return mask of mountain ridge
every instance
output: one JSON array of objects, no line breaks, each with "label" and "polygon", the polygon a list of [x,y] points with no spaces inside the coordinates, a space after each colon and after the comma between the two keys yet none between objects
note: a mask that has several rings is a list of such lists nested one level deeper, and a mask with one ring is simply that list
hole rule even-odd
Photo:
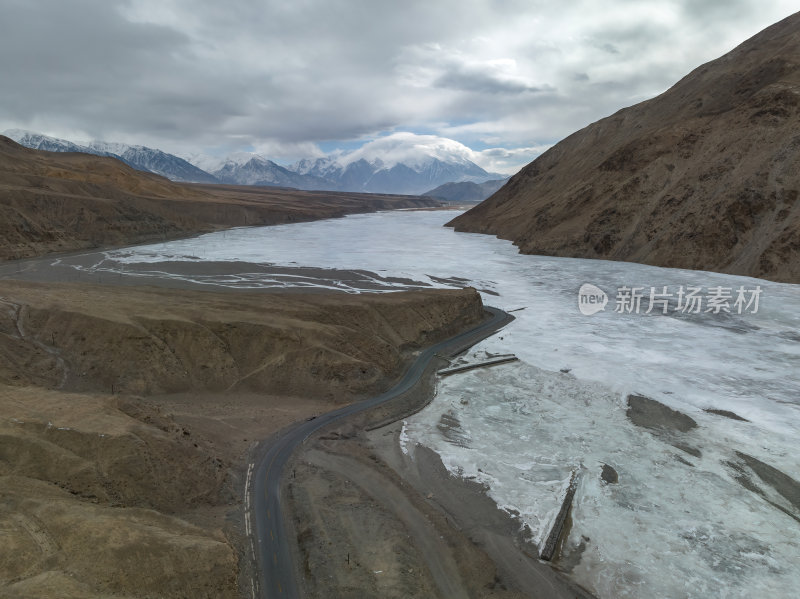
[{"label": "mountain ridge", "polygon": [[313,162],[302,161],[293,165],[304,172],[335,181],[342,187],[365,192],[384,193],[389,189],[394,189],[396,193],[420,194],[445,183],[468,181],[479,183],[503,176],[496,173],[490,173],[471,161],[458,164],[446,162],[434,156],[424,163],[417,163],[412,166],[404,163],[396,163],[389,166],[380,159],[370,162],[364,158],[344,163],[333,161],[327,158],[320,158]]},{"label": "mountain ridge", "polygon": [[239,185],[260,186],[271,186],[290,187],[307,190],[333,190],[328,182],[324,179],[308,175],[299,174],[279,165],[273,161],[269,160],[257,155],[253,155],[245,162],[238,162],[234,160],[226,160],[221,167],[213,172],[213,176],[222,183]]}]

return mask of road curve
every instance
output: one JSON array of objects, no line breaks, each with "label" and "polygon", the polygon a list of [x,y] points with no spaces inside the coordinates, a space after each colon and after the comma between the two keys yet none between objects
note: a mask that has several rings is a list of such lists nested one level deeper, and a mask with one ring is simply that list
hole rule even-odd
[{"label": "road curve", "polygon": [[431,360],[437,354],[453,354],[465,349],[489,336],[512,320],[512,316],[496,308],[484,307],[492,317],[480,325],[428,348],[421,352],[400,381],[391,389],[377,396],[324,414],[312,420],[297,423],[276,440],[261,454],[252,478],[252,503],[248,500],[245,506],[251,505],[256,525],[250,530],[250,514],[246,513],[248,533],[255,536],[254,552],[256,557],[257,583],[253,585],[253,596],[263,599],[297,599],[299,595],[291,558],[291,544],[295,539],[288,539],[285,531],[281,505],[280,481],[283,468],[295,449],[311,435],[320,429],[347,416],[362,412],[405,393],[417,383]]}]

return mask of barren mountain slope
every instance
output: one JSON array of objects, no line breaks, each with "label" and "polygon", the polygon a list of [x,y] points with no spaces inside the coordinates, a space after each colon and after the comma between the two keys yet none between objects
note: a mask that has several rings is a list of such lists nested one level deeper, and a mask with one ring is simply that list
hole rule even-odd
[{"label": "barren mountain slope", "polygon": [[635,261],[662,266],[710,270],[768,278],[779,281],[800,282],[800,41],[800,12],[768,28],[719,59],[702,66],[656,98],[622,110],[569,136],[523,169],[488,200],[450,222],[457,230],[494,234],[513,241],[523,253]]}]

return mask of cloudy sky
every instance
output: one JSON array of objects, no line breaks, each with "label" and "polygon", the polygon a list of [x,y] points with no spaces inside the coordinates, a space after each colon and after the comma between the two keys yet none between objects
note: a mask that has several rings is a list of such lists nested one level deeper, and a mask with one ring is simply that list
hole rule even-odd
[{"label": "cloudy sky", "polygon": [[93,138],[149,145],[183,155],[257,151],[280,162],[358,146],[396,131],[439,136],[459,141],[473,150],[475,160],[490,171],[511,172],[558,139],[614,111],[660,93],[695,67],[724,53],[752,35],[795,11],[797,3],[785,0],[570,0],[434,0],[395,2],[380,0],[0,0],[0,129],[23,128],[76,140]]}]

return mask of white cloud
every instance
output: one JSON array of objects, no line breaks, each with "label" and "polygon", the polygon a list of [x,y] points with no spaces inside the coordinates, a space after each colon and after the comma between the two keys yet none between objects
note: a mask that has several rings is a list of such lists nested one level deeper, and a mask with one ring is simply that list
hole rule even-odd
[{"label": "white cloud", "polygon": [[423,164],[430,156],[447,162],[468,161],[474,162],[489,172],[497,172],[503,174],[512,174],[548,148],[546,146],[517,148],[511,149],[499,147],[476,151],[455,140],[435,135],[419,135],[409,132],[399,132],[368,141],[360,148],[336,157],[339,163],[346,165],[361,159],[371,162],[377,158],[381,159],[387,168],[401,162],[410,166]]},{"label": "white cloud", "polygon": [[429,157],[452,161],[463,161],[472,160],[475,154],[470,148],[454,140],[432,135],[418,135],[408,132],[398,132],[366,142],[362,147],[343,156],[339,161],[345,165],[363,159],[370,162],[379,157],[387,168],[401,162],[411,166],[415,165]]},{"label": "white cloud", "polygon": [[497,147],[475,152],[474,162],[489,172],[495,172],[507,175],[513,175],[524,166],[546,151],[551,146],[545,145],[543,146],[523,147],[510,149]]}]

